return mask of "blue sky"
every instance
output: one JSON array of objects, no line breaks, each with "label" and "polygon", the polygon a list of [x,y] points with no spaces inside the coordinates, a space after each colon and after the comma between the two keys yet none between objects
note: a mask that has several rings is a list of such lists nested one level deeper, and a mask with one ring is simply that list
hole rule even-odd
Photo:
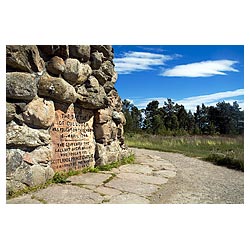
[{"label": "blue sky", "polygon": [[118,73],[118,79],[115,86],[122,99],[129,99],[139,108],[145,108],[148,103],[153,100],[158,100],[161,106],[169,98],[179,104],[183,104],[187,110],[195,111],[197,105],[201,105],[203,103],[208,106],[212,105],[214,106],[220,101],[230,102],[237,101],[242,109],[244,109],[244,95],[243,91],[244,87],[244,46],[238,45],[163,45],[117,45],[113,46],[115,54],[115,68]]}]

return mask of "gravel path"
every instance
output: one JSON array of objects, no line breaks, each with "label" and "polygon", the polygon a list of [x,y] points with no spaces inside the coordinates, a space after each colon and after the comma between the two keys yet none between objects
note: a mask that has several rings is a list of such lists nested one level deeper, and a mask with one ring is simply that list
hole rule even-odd
[{"label": "gravel path", "polygon": [[145,154],[158,156],[172,163],[177,169],[177,173],[175,178],[170,178],[166,184],[161,186],[161,188],[151,197],[151,203],[172,204],[198,204],[239,204],[244,203],[244,173],[242,172],[215,165],[211,163],[202,161],[198,159],[187,157],[181,154],[155,151],[140,149],[134,149],[137,155]]}]

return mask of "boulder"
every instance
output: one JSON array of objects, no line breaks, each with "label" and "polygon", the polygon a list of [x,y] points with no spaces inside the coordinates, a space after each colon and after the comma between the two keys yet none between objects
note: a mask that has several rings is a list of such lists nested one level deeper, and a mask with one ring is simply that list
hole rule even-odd
[{"label": "boulder", "polygon": [[32,184],[32,177],[31,166],[25,163],[23,165],[16,169],[16,170],[14,174],[14,180],[17,181],[18,181],[26,185],[31,186]]},{"label": "boulder", "polygon": [[103,109],[96,110],[98,111],[96,112],[94,117],[95,121],[95,123],[101,123],[99,124],[105,123],[112,120],[112,110],[110,108],[107,108]]},{"label": "boulder", "polygon": [[42,58],[40,57],[39,52],[37,46],[27,45],[23,46],[19,45],[7,45],[6,48],[6,64],[13,69],[32,73],[33,72],[40,72],[44,70],[45,66],[45,64]]},{"label": "boulder", "polygon": [[116,126],[115,122],[111,121],[110,123],[111,129],[110,139],[114,141],[118,140],[117,139],[118,130],[117,129],[117,124]]},{"label": "boulder", "polygon": [[51,126],[54,120],[55,116],[55,109],[53,101],[48,100],[41,98],[36,98],[38,99],[34,99],[26,106],[25,111],[22,115],[25,123],[39,128],[47,128]]},{"label": "boulder", "polygon": [[48,145],[50,142],[50,136],[48,131],[47,130],[39,129],[33,129],[25,125],[21,126],[17,125],[14,121],[11,121],[11,122],[7,124],[6,131],[6,141],[7,147],[26,148],[33,148],[44,145]]},{"label": "boulder", "polygon": [[91,76],[85,83],[85,84],[80,87],[79,87],[77,92],[79,95],[78,99],[78,103],[83,107],[87,109],[102,109],[107,107],[108,105],[108,99],[105,92],[103,87],[100,85],[95,77]]},{"label": "boulder", "polygon": [[93,52],[90,57],[91,64],[91,68],[95,70],[98,70],[101,66],[103,58],[104,58],[103,53],[101,53],[97,51],[95,52]]},{"label": "boulder", "polygon": [[54,170],[50,167],[46,166],[48,167],[45,167],[45,180],[47,181],[53,178],[54,174],[55,174]]},{"label": "boulder", "polygon": [[109,51],[113,53],[113,49],[112,45],[103,45],[103,47],[107,49]]},{"label": "boulder", "polygon": [[106,150],[104,145],[100,143],[96,143],[95,152],[95,164],[96,166],[100,166],[108,164],[108,158],[106,154]]},{"label": "boulder", "polygon": [[65,70],[65,64],[63,59],[57,56],[55,56],[51,58],[49,62],[48,62],[46,67],[48,72],[53,74],[56,75],[62,74]]},{"label": "boulder", "polygon": [[114,162],[115,162],[121,159],[120,154],[121,149],[119,145],[119,143],[116,139],[116,141],[112,141],[106,148],[106,153],[108,160],[109,163]]},{"label": "boulder", "polygon": [[113,89],[107,94],[108,100],[109,98],[110,107],[113,108],[114,112],[115,111],[121,112],[122,110],[122,102],[120,97],[115,89]]},{"label": "boulder", "polygon": [[40,50],[42,55],[50,56],[54,55],[55,50],[59,49],[59,46],[57,45],[38,45],[38,49]]},{"label": "boulder", "polygon": [[37,164],[38,165],[33,165],[31,166],[25,163],[22,166],[17,169],[14,175],[14,180],[17,181],[18,181],[29,186],[36,186],[40,185],[45,184],[47,180],[52,178],[54,174],[53,170],[49,167],[43,167]]},{"label": "boulder", "polygon": [[25,111],[25,110],[27,103],[25,102],[17,102],[19,101],[15,102],[16,112],[18,114],[19,114]]},{"label": "boulder", "polygon": [[122,123],[123,125],[127,122],[126,121],[124,114],[121,112],[113,111],[112,116],[112,118],[116,124],[118,124]]},{"label": "boulder", "polygon": [[[91,110],[102,109],[108,107],[109,102],[108,101],[106,94],[102,86],[101,88],[101,85],[97,93],[91,92],[86,91],[86,92],[83,91],[84,86],[82,86],[79,90],[79,94],[77,102],[80,106],[86,109],[93,109]],[[84,96],[82,93],[86,93],[85,94]]]},{"label": "boulder", "polygon": [[19,149],[7,149],[6,152],[6,176],[9,177],[15,172],[18,167],[20,167],[23,161],[23,156],[25,152]]},{"label": "boulder", "polygon": [[114,83],[110,82],[112,81],[107,81],[103,86],[104,89],[106,94],[108,94],[113,88],[114,90]]},{"label": "boulder", "polygon": [[51,146],[47,145],[48,146],[42,146],[37,148],[30,152],[26,152],[23,156],[23,160],[28,163],[31,164],[48,165],[50,162],[52,158],[52,151]]},{"label": "boulder", "polygon": [[12,179],[10,180],[6,180],[6,193],[7,197],[18,191],[26,188],[27,186],[19,181],[16,181]]},{"label": "boulder", "polygon": [[98,70],[93,70],[92,74],[98,81],[101,85],[104,85],[106,82],[111,81],[112,77],[111,77],[107,75],[100,69]]},{"label": "boulder", "polygon": [[89,94],[85,86],[86,85],[83,85],[77,88],[78,99],[80,99],[77,101],[84,99],[82,98],[86,98],[87,99],[89,95]]},{"label": "boulder", "polygon": [[6,103],[6,121],[7,123],[14,119],[16,114],[16,109],[15,104],[10,103]]},{"label": "boulder", "polygon": [[111,80],[113,76],[117,77],[117,75],[114,69],[114,65],[109,61],[104,61],[106,62],[102,63],[101,68],[100,68],[102,72],[104,72],[106,75],[111,77]]},{"label": "boulder", "polygon": [[70,84],[75,85],[83,83],[87,80],[90,75],[91,75],[92,71],[91,67],[87,64],[80,63],[77,59],[74,59],[70,58],[65,61],[66,66],[63,75],[64,79],[70,83]]},{"label": "boulder", "polygon": [[111,133],[111,128],[110,123],[106,123],[102,124],[95,124],[94,127],[94,132],[96,141],[100,143],[107,144],[108,140],[109,141]]},{"label": "boulder", "polygon": [[77,94],[73,86],[71,85],[63,79],[62,78],[52,77],[47,74],[45,74],[40,78],[38,90],[38,95],[44,97],[48,97],[53,100],[60,102],[67,103],[73,103],[75,102],[77,98]]},{"label": "boulder", "polygon": [[47,179],[46,178],[46,168],[39,165],[32,165],[30,169],[30,177],[28,181],[30,181],[30,183],[25,183],[28,184],[30,186],[34,186],[41,185],[45,183],[46,183]]},{"label": "boulder", "polygon": [[113,71],[113,74],[111,80],[112,83],[115,84],[118,78],[118,73],[115,71]]},{"label": "boulder", "polygon": [[32,100],[37,94],[37,88],[36,79],[35,75],[29,73],[17,72],[13,72],[9,73],[6,73],[6,97],[8,98],[22,100]]},{"label": "boulder", "polygon": [[89,61],[90,57],[90,46],[88,45],[69,45],[69,53],[70,57],[73,57],[79,59],[79,61],[84,62],[85,62]]},{"label": "boulder", "polygon": [[113,141],[108,145],[104,146],[103,144],[97,143],[96,144],[96,148],[95,155],[96,165],[105,165],[110,163],[115,162],[121,159],[122,157],[122,151],[119,145],[119,142],[117,141]]},{"label": "boulder", "polygon": [[50,59],[51,57],[56,56],[63,58],[64,60],[68,58],[69,56],[69,49],[68,45],[38,45],[38,49],[40,50],[42,56],[46,61]]},{"label": "boulder", "polygon": [[[96,77],[100,84],[104,86],[106,85],[107,91],[109,87],[113,88],[114,84],[117,80],[118,75],[117,74],[114,70],[114,68],[113,64],[109,61],[105,61],[105,62],[101,64],[100,68],[97,70],[93,70],[92,75]],[[107,92],[109,92],[108,90]]]},{"label": "boulder", "polygon": [[98,93],[101,86],[100,87],[98,80],[93,76],[91,76],[87,79],[89,80],[85,82],[85,87],[88,92]]},{"label": "boulder", "polygon": [[112,140],[116,140],[117,138],[117,129],[116,125],[113,121],[109,121],[109,122],[102,124],[95,124],[94,126],[94,130],[95,138],[97,142],[101,142],[105,144]]},{"label": "boulder", "polygon": [[104,57],[104,60],[112,60],[114,56],[113,50],[111,45],[91,45],[91,53],[94,52],[98,51],[99,52],[103,53]]},{"label": "boulder", "polygon": [[56,56],[58,56],[64,59],[65,61],[69,56],[69,46],[67,45],[60,45],[58,46],[57,44],[57,47],[60,47],[56,49],[53,54]]},{"label": "boulder", "polygon": [[122,124],[121,123],[117,125],[117,137],[118,139],[123,138],[124,133],[124,129]]}]

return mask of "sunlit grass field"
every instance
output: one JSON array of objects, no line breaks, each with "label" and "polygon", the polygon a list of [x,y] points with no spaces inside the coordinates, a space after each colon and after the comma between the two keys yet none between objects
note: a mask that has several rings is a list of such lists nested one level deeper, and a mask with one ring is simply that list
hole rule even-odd
[{"label": "sunlit grass field", "polygon": [[179,137],[144,134],[125,134],[126,144],[130,147],[134,147],[141,148],[150,149],[169,152],[174,152],[181,153],[187,156],[196,157],[212,162],[218,165],[227,166],[227,167],[244,171],[244,140],[243,136],[232,137],[218,136],[181,136]]}]

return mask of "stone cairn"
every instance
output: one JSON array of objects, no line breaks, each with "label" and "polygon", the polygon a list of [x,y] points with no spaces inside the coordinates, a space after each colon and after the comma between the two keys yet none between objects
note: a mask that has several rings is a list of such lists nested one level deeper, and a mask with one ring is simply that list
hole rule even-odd
[{"label": "stone cairn", "polygon": [[7,153],[6,157],[7,195],[28,186],[35,186],[43,184],[54,176],[55,172],[75,170],[102,165],[117,161],[130,154],[124,143],[123,126],[126,122],[122,111],[122,102],[114,86],[117,79],[117,74],[114,70],[113,55],[113,47],[108,45],[72,45],[14,46],[6,46],[6,62],[7,66],[6,81],[6,95],[7,99],[6,108],[6,135]]}]

